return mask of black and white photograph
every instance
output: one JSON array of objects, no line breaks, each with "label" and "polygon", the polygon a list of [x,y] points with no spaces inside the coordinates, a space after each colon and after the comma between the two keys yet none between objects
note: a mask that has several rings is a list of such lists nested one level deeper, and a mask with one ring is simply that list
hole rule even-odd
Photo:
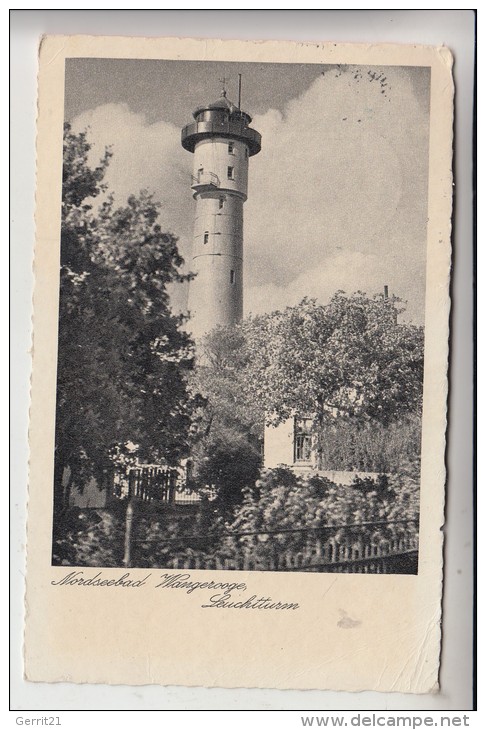
[{"label": "black and white photograph", "polygon": [[40,45],[33,320],[33,347],[25,655],[27,681],[122,685],[165,685],[425,693],[437,690],[441,639],[441,613],[452,181],[452,55],[443,47],[263,42],[93,36],[48,36]]},{"label": "black and white photograph", "polygon": [[431,68],[426,65],[244,62],[77,57],[65,59],[63,152],[59,276],[59,301],[53,494],[52,565],[78,567],[417,575],[418,571],[424,367],[428,210]]}]

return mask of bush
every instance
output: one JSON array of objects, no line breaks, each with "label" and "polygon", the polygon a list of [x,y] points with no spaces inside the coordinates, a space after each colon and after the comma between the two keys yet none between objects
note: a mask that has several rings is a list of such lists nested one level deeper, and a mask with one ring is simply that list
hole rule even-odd
[{"label": "bush", "polygon": [[53,550],[52,561],[53,565],[87,566],[104,567],[118,567],[122,565],[123,558],[125,525],[124,520],[124,509],[113,512],[102,509],[79,509],[73,508],[65,513],[63,523],[62,536],[53,541]]},{"label": "bush", "polygon": [[[287,551],[295,552],[301,550],[320,533],[324,537],[334,536],[339,541],[346,534],[368,534],[375,530],[377,540],[403,533],[407,526],[403,524],[376,527],[363,525],[363,523],[389,522],[393,520],[417,520],[419,511],[419,484],[409,477],[381,477],[375,482],[371,480],[358,480],[349,487],[337,485],[319,476],[306,478],[295,475],[292,471],[283,469],[267,470],[257,484],[255,490],[246,490],[242,505],[236,509],[233,521],[227,525],[228,531],[238,533],[250,532],[263,534],[226,538],[225,544],[232,547],[235,552],[249,552],[256,557],[269,557]],[[360,525],[351,530],[341,527],[354,524]],[[313,528],[308,533],[297,528]],[[336,531],[327,529],[335,525]]]},{"label": "bush", "polygon": [[200,489],[207,484],[216,490],[217,500],[212,506],[224,515],[228,516],[234,507],[241,502],[244,488],[255,484],[258,477],[261,465],[261,454],[256,445],[249,441],[245,435],[235,431],[225,431],[223,439],[218,435],[209,439],[204,445],[204,457],[199,461],[197,477]]},{"label": "bush", "polygon": [[320,439],[322,468],[330,470],[347,470],[370,471],[386,473],[399,472],[404,461],[413,460],[421,449],[421,415],[410,415],[385,425],[374,422],[365,422],[352,419],[342,419],[326,424]]},{"label": "bush", "polygon": [[[287,469],[265,470],[255,486],[243,488],[241,503],[226,520],[210,502],[203,502],[196,514],[157,508],[152,505],[137,504],[133,526],[132,565],[138,567],[161,568],[169,566],[173,559],[202,558],[203,564],[210,560],[247,556],[252,560],[275,561],[285,553],[296,554],[315,545],[317,537],[323,540],[333,538],[338,543],[350,537],[375,543],[404,534],[419,516],[419,485],[415,475],[416,464],[410,463],[408,474],[381,476],[376,482],[368,479],[357,480],[350,486],[338,485],[318,475],[302,477]],[[116,514],[103,510],[73,510],[67,536],[55,545],[55,564],[114,567],[122,566],[125,522],[124,502]]]}]

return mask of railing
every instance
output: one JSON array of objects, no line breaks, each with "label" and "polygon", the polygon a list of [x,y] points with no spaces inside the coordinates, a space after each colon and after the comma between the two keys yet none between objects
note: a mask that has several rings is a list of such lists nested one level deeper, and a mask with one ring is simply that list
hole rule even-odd
[{"label": "railing", "polygon": [[192,186],[203,185],[207,185],[213,187],[220,188],[220,179],[215,173],[211,172],[201,172],[196,175],[191,175]]},{"label": "railing", "polygon": [[220,136],[235,137],[240,138],[246,142],[249,148],[250,155],[258,153],[261,148],[261,135],[255,130],[247,126],[244,119],[238,120],[230,120],[226,119],[215,122],[208,121],[194,122],[186,126],[182,129],[181,138],[182,146],[189,151],[194,151],[195,143],[201,138],[222,135]]},{"label": "railing", "polygon": [[[176,490],[174,503],[177,505],[197,505],[201,503],[202,499],[201,495],[197,492],[192,491],[190,488],[182,486]],[[208,498],[210,501],[215,498],[215,491],[211,492],[208,492]]]},{"label": "railing", "polygon": [[178,475],[176,471],[172,469],[166,469],[155,467],[130,468],[127,476],[128,480],[128,498],[134,497],[146,501],[156,501],[172,503],[175,501],[175,497]]},{"label": "railing", "polygon": [[[254,571],[321,572],[387,574],[416,574],[418,569],[418,524],[414,521],[403,520],[386,523],[367,523],[360,525],[346,525],[339,528],[341,536],[338,540],[335,533],[332,537],[325,538],[318,536],[311,538],[310,534],[318,530],[303,528],[273,532],[226,534],[224,536],[238,537],[251,534],[256,538],[262,535],[270,536],[284,532],[301,532],[308,533],[305,547],[298,551],[287,549],[279,553],[277,545],[265,555],[258,555],[258,544],[246,547],[240,545],[233,547],[234,555],[230,557],[223,554],[219,555],[216,549],[212,555],[201,553],[177,556],[165,562],[163,567],[175,569],[212,569]],[[386,530],[393,526],[402,525],[398,529],[401,533],[394,536],[386,536]],[[359,528],[364,528],[371,531],[358,535],[352,534]],[[337,531],[337,527],[319,528],[321,533],[330,529]],[[381,537],[377,529],[382,531]]]},{"label": "railing", "polygon": [[153,466],[130,467],[125,474],[119,473],[114,476],[113,497],[121,499],[127,499],[134,498],[146,502],[158,502],[178,505],[195,505],[201,503],[201,496],[187,487],[185,474],[181,471],[173,468]]}]

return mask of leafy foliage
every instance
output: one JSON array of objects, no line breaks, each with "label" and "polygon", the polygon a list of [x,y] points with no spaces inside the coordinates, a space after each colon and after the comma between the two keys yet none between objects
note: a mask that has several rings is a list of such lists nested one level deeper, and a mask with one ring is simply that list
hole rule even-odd
[{"label": "leafy foliage", "polygon": [[327,413],[356,417],[385,424],[402,414],[414,411],[421,405],[423,372],[423,328],[398,323],[397,299],[370,298],[359,292],[349,297],[338,291],[328,305],[320,305],[314,300],[304,299],[299,305],[248,321],[246,328],[253,381],[259,397],[277,424],[294,413],[312,413],[322,417]]},{"label": "leafy foliage", "polygon": [[218,497],[215,507],[226,513],[241,500],[243,488],[256,483],[261,465],[261,456],[264,414],[261,404],[248,386],[248,352],[241,327],[215,329],[203,341],[198,352],[198,363],[193,372],[192,387],[204,400],[204,406],[199,409],[191,456],[194,466],[193,477],[199,485],[210,485],[216,488]]},{"label": "leafy foliage", "polygon": [[[342,486],[320,476],[305,478],[285,469],[266,470],[254,487],[245,489],[242,503],[235,508],[234,515],[225,522],[220,516],[215,519],[206,505],[195,515],[165,511],[153,512],[138,505],[134,524],[133,563],[136,567],[164,568],[174,559],[199,558],[203,566],[209,560],[235,558],[245,555],[254,560],[276,560],[280,555],[299,552],[315,545],[316,540],[332,538],[338,543],[347,539],[365,539],[377,544],[384,540],[402,535],[411,524],[417,525],[419,510],[419,493],[417,481],[409,476],[382,477],[376,482],[358,479],[353,486]],[[101,510],[80,511],[72,509],[66,535],[54,546],[57,564],[108,566],[122,565],[124,526],[124,509],[119,509],[116,514]]]},{"label": "leafy foliage", "polygon": [[55,510],[63,509],[69,499],[69,488],[61,482],[68,466],[77,488],[81,490],[88,476],[95,476],[99,482],[111,467],[114,453],[120,453],[128,442],[136,443],[140,458],[161,459],[173,464],[187,452],[193,402],[188,392],[186,379],[193,362],[192,342],[181,329],[183,319],[171,312],[167,285],[186,279],[178,272],[183,262],[178,252],[176,237],[163,231],[158,221],[160,207],[146,191],[129,198],[125,206],[115,207],[112,196],[105,196],[95,211],[94,204],[106,190],[103,179],[111,154],[107,151],[97,167],[92,170],[88,164],[89,143],[85,133],[75,134],[65,125],[61,247],[59,338],[56,427]]},{"label": "leafy foliage", "polygon": [[421,453],[421,419],[419,414],[403,415],[387,424],[383,424],[368,420],[364,421],[356,418],[329,419],[324,425],[321,440],[321,464],[323,469],[332,470],[351,470],[390,473],[399,472],[403,467],[404,460],[411,460]]},{"label": "leafy foliage", "polygon": [[[305,298],[298,306],[245,320],[238,327],[217,329],[206,338],[195,378],[196,388],[206,397],[206,407],[202,413],[196,449],[201,477],[215,483],[231,480],[236,490],[248,484],[255,469],[247,469],[248,449],[241,448],[240,479],[219,464],[237,466],[238,456],[232,444],[256,446],[262,442],[264,420],[276,425],[296,413],[313,418],[313,433],[320,469],[396,470],[399,459],[420,452],[420,418],[423,372],[423,328],[398,323],[399,303],[397,299],[370,298],[359,292],[349,298],[339,291],[326,306]],[[256,452],[253,466],[258,465]]]},{"label": "leafy foliage", "polygon": [[[395,520],[417,520],[419,512],[419,492],[417,482],[406,477],[389,479],[383,476],[376,482],[365,483],[358,481],[350,487],[341,486],[319,476],[308,478],[298,476],[288,469],[266,470],[257,484],[257,490],[247,490],[242,504],[235,512],[235,516],[228,528],[230,532],[283,532],[271,535],[259,534],[226,539],[227,544],[237,551],[249,551],[257,557],[267,557],[287,551],[295,552],[302,549],[308,541],[314,539],[316,533],[291,532],[300,528],[324,528],[335,526],[334,530],[326,531],[326,535],[339,541],[345,534],[344,525],[359,525],[350,532],[356,535],[372,532],[377,539],[398,534],[404,529],[403,523],[393,524]],[[385,527],[362,526],[369,522],[393,522]]]},{"label": "leafy foliage", "polygon": [[58,532],[53,543],[53,565],[63,565],[117,567],[122,565],[124,550],[124,516],[120,510],[114,513],[103,510],[87,510],[71,509],[63,515],[63,533]]}]

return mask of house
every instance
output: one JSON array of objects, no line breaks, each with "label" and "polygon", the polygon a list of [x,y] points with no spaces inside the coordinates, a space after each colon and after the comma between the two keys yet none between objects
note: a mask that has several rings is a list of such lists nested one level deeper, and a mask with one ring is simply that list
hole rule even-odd
[{"label": "house", "polygon": [[276,426],[266,424],[264,434],[264,455],[263,464],[264,468],[273,469],[280,467],[287,467],[299,474],[306,475],[318,474],[338,484],[347,486],[352,484],[356,477],[363,479],[368,478],[376,481],[379,475],[377,472],[367,472],[356,470],[323,470],[318,467],[312,432],[313,419],[308,416],[302,417],[292,416]]}]

